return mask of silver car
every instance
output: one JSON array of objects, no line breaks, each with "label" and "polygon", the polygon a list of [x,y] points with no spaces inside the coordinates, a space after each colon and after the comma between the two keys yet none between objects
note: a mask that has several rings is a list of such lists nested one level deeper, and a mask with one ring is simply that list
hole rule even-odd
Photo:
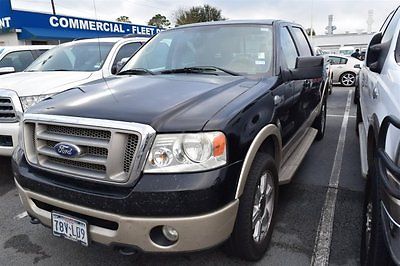
[{"label": "silver car", "polygon": [[330,55],[328,60],[331,66],[332,76],[332,82],[335,84],[340,84],[346,87],[354,86],[356,82],[356,77],[360,70],[362,61],[352,57],[343,56],[339,55]]}]

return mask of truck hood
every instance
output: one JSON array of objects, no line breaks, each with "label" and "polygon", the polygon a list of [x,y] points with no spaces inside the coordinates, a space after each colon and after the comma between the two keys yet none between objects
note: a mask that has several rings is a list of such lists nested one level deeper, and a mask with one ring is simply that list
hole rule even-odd
[{"label": "truck hood", "polygon": [[34,95],[49,94],[59,92],[77,85],[84,82],[92,76],[93,72],[83,72],[61,71],[54,71],[50,72],[22,72],[4,75],[0,76],[0,89],[6,89],[15,91],[20,96],[29,96]]},{"label": "truck hood", "polygon": [[178,74],[176,75],[139,76],[119,76],[103,80],[97,80],[79,88],[72,89],[45,100],[31,108],[28,112],[44,114],[92,118],[141,123],[150,125],[158,132],[200,131],[208,121],[220,110],[231,101],[257,84],[261,79],[251,79],[241,76],[214,76],[198,74]]}]

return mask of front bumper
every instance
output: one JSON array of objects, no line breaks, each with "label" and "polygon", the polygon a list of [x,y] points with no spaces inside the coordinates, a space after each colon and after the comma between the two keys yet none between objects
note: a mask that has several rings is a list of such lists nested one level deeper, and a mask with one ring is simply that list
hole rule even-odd
[{"label": "front bumper", "polygon": [[[116,223],[118,227],[112,229],[96,225],[89,225],[90,239],[95,242],[111,246],[130,246],[135,247],[145,252],[180,252],[195,251],[209,248],[217,245],[229,238],[234,226],[239,204],[239,200],[235,200],[218,210],[197,216],[156,218],[152,217],[136,217],[113,214],[114,213],[100,211],[59,200],[42,195],[23,188],[16,182],[17,188],[19,192],[21,200],[25,208],[30,215],[40,220],[41,224],[51,227],[51,212],[41,208],[35,203],[40,202],[45,206],[49,205],[78,215],[82,215],[96,219]],[[156,226],[167,225],[174,227],[179,232],[179,240],[175,243],[169,246],[161,246],[154,242],[150,235],[150,231]]]},{"label": "front bumper", "polygon": [[0,156],[11,156],[15,148],[18,144],[18,141],[19,123],[17,122],[13,123],[0,123]]}]

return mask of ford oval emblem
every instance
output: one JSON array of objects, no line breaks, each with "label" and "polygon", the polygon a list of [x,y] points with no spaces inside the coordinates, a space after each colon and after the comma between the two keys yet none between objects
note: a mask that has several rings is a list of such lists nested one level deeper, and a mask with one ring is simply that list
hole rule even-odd
[{"label": "ford oval emblem", "polygon": [[77,146],[73,144],[66,143],[60,142],[62,143],[59,143],[54,146],[54,151],[55,149],[56,153],[64,157],[68,157],[73,158],[77,157],[81,155],[81,149]]}]

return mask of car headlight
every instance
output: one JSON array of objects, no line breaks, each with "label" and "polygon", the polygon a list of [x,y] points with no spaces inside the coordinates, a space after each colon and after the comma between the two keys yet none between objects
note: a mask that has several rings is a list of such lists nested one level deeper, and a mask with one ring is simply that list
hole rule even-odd
[{"label": "car headlight", "polygon": [[28,96],[20,97],[20,100],[24,111],[25,111],[30,107],[39,102],[47,98],[52,96],[54,94],[43,94],[45,95],[40,95]]},{"label": "car headlight", "polygon": [[183,172],[192,172],[213,169],[225,165],[227,161],[226,148],[226,136],[221,132],[206,132],[204,133],[172,134],[165,134],[157,135],[154,142],[147,160],[144,172],[147,173],[160,173]]}]

